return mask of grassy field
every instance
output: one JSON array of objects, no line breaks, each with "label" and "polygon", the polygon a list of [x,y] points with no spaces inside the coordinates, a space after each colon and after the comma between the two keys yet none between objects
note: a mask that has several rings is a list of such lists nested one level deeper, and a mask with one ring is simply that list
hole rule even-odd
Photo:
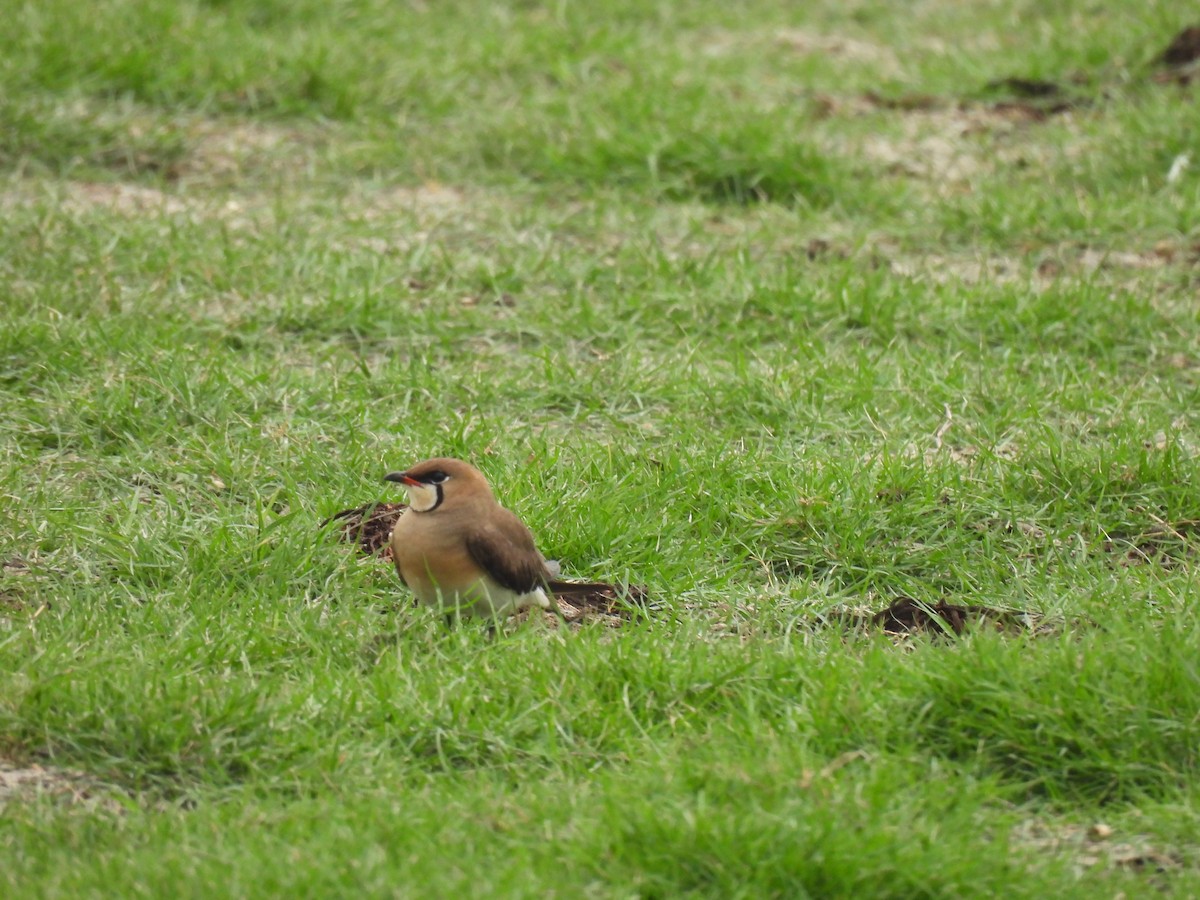
[{"label": "grassy field", "polygon": [[[1195,596],[1200,555],[1200,167],[1196,86],[1156,59],[1187,21],[1183,4],[1163,2],[702,3],[401,3],[378,0],[12,2],[0,35],[0,888],[5,897],[178,896],[1095,897],[1200,895],[1200,634]],[[472,459],[572,576],[644,584],[655,609],[623,626],[451,628],[411,605],[387,563],[358,555],[320,522],[341,508],[398,497],[382,474],[441,453]],[[1002,631],[983,623],[958,638],[869,628],[869,616],[901,598],[1026,612]]]}]

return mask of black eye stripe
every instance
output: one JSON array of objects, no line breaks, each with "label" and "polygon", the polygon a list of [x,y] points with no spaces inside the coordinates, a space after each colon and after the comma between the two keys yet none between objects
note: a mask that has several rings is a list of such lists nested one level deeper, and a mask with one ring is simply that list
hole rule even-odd
[{"label": "black eye stripe", "polygon": [[442,484],[450,480],[450,476],[442,470],[436,470],[431,472],[423,474],[406,473],[406,476],[413,481],[428,486],[434,486]]}]

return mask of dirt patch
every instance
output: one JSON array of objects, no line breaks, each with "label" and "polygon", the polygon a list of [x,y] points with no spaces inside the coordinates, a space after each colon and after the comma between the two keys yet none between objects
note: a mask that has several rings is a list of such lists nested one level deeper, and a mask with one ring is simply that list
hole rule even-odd
[{"label": "dirt patch", "polygon": [[[569,623],[596,621],[615,627],[648,610],[647,594],[644,588],[634,585],[623,586],[600,582],[573,581],[554,577],[547,582],[562,616]],[[324,528],[338,522],[338,535],[341,540],[356,544],[361,553],[391,561],[390,537],[395,524],[407,508],[406,504],[381,502],[343,510],[325,519],[320,526]],[[544,615],[550,624],[557,624],[559,618],[552,613],[531,612],[512,617],[519,621],[531,615]],[[559,565],[555,562],[547,562],[550,572],[556,575]]]},{"label": "dirt patch", "polygon": [[1160,252],[1156,249],[1142,252],[1102,248],[1087,247],[1081,249],[1075,263],[1079,270],[1088,274],[1104,269],[1151,269],[1164,267],[1172,258],[1168,255]]},{"label": "dirt patch", "polygon": [[1025,257],[1002,255],[977,256],[931,253],[919,255],[903,251],[881,240],[872,248],[873,258],[897,276],[940,284],[1021,284],[1040,291],[1064,279],[1085,279],[1103,275],[1120,281],[1141,279],[1148,273],[1165,270],[1171,266],[1189,268],[1200,265],[1200,244],[1163,241],[1148,249],[1109,248],[1076,244],[1052,245],[1031,249]]},{"label": "dirt patch", "polygon": [[1158,520],[1145,529],[1133,530],[1108,530],[1100,544],[1100,550],[1121,567],[1155,564],[1166,570],[1176,569],[1193,561],[1197,555],[1200,533],[1200,520],[1179,520],[1172,522]]},{"label": "dirt patch", "polygon": [[1055,115],[1091,104],[1088,99],[1064,94],[1053,83],[1026,81],[1022,79],[1004,79],[987,84],[986,90],[1002,92],[1005,85],[1017,84],[1024,86],[1010,96],[990,101],[963,100],[924,94],[890,96],[868,91],[860,97],[855,105],[861,110],[879,109],[909,113],[940,113],[966,123],[971,131],[981,131],[1033,122],[1042,122]]},{"label": "dirt patch", "polygon": [[843,608],[837,608],[824,615],[824,621],[863,630],[877,629],[893,636],[906,636],[924,634],[939,636],[959,636],[977,627],[990,628],[1003,633],[1041,632],[1053,630],[1041,616],[1026,612],[968,604],[955,604],[942,601],[924,602],[902,595],[885,608],[873,613]]},{"label": "dirt patch", "polygon": [[[498,240],[494,217],[497,212],[511,207],[511,198],[478,187],[464,188],[431,181],[422,184],[374,185],[350,185],[338,198],[336,215],[350,225],[350,232],[334,240],[338,247],[381,255],[404,254],[432,242],[455,247],[456,260],[466,270],[476,261],[487,266],[494,259]],[[505,246],[527,244],[544,239],[544,232],[533,230],[512,231],[506,227],[503,242]],[[426,286],[409,284],[410,288],[419,293]]]},{"label": "dirt patch", "polygon": [[81,772],[36,764],[23,765],[0,758],[0,809],[10,802],[28,801],[40,796],[47,796],[72,804],[102,805],[117,810],[124,809],[114,799],[103,797],[99,792],[98,787],[87,775]]},{"label": "dirt patch", "polygon": [[550,587],[559,615],[541,610],[527,610],[512,618],[519,622],[533,616],[540,616],[549,627],[557,627],[563,619],[569,624],[595,623],[610,627],[619,627],[634,618],[650,611],[645,589],[639,586],[622,586],[597,582],[573,582],[552,578]]},{"label": "dirt patch", "polygon": [[435,182],[430,182],[425,184],[414,186],[396,186],[375,194],[360,198],[367,217],[392,214],[398,211],[411,213],[426,212],[434,213],[455,211],[464,208],[469,201],[466,195],[461,189]]},{"label": "dirt patch", "polygon": [[821,33],[803,29],[788,28],[779,30],[772,35],[773,42],[782,48],[801,55],[819,55],[842,58],[850,62],[866,64],[875,67],[882,75],[897,76],[904,72],[893,49],[887,46],[844,35]]},{"label": "dirt patch", "polygon": [[[1065,112],[1077,105],[1074,101],[1053,101],[1008,100],[989,103],[947,100],[922,95],[894,98],[869,93],[858,98],[842,99],[818,98],[818,110],[865,115],[884,110],[897,110],[905,114],[896,118],[893,133],[874,133],[859,142],[852,150],[885,167],[891,173],[932,182],[940,193],[957,193],[967,188],[972,178],[995,171],[1000,166],[1029,166],[1039,153],[1050,153],[1026,141],[1009,147],[1003,139],[1054,114]],[[978,140],[983,136],[990,137],[989,141]]]},{"label": "dirt patch", "polygon": [[942,601],[923,603],[909,597],[900,597],[886,608],[874,614],[871,624],[889,634],[905,634],[924,633],[961,635],[976,626],[989,627],[1005,633],[1036,632],[1051,630],[1042,617],[1028,612],[997,608],[974,604],[953,604]]},{"label": "dirt patch", "polygon": [[1027,822],[1015,827],[1010,834],[1011,845],[1071,858],[1082,868],[1091,868],[1096,866],[1152,874],[1163,874],[1182,868],[1182,857],[1172,849],[1157,847],[1144,835],[1122,835],[1114,828],[1102,822],[1086,826],[1075,824],[1056,825],[1052,826],[1036,822]]},{"label": "dirt patch", "polygon": [[[233,228],[258,228],[274,215],[271,199],[258,194],[240,192],[237,197],[213,198],[183,190],[170,190],[137,183],[67,181],[58,183],[61,196],[58,208],[74,214],[102,211],[130,217],[188,217],[195,220],[216,219]],[[358,193],[342,200],[347,213],[368,222],[394,219],[397,214],[442,216],[451,212],[469,208],[463,191],[442,185],[423,185],[414,187],[399,187],[371,194]],[[36,186],[23,188],[19,185],[0,193],[0,208],[27,206],[45,202],[45,193]],[[428,238],[428,232],[419,232],[403,240],[357,239],[357,245],[380,252],[394,250]]]},{"label": "dirt patch", "polygon": [[897,78],[905,73],[893,48],[852,36],[797,28],[733,30],[718,30],[710,33],[699,43],[700,51],[704,56],[719,57],[737,53],[782,51],[805,56],[822,56],[871,67],[883,77]]},{"label": "dirt patch", "polygon": [[1021,137],[1030,127],[1095,102],[1093,98],[1055,82],[1015,76],[991,80],[966,96],[941,96],[926,94],[889,94],[874,90],[855,95],[812,94],[809,101],[817,118],[869,116],[892,113],[885,128],[874,128],[863,138],[841,141],[830,150],[835,154],[856,154],[881,165],[890,173],[923,181],[941,197],[971,190],[973,180],[1006,167],[1024,168],[1057,158],[1064,153],[1060,139],[1047,147]]},{"label": "dirt patch", "polygon": [[[38,565],[36,561],[36,555],[30,559],[17,555],[0,562],[0,613],[10,612],[31,614],[29,621],[37,618],[50,607],[50,603],[44,597],[44,592],[38,591]],[[0,631],[11,627],[13,621],[0,615]]]},{"label": "dirt patch", "polygon": [[[62,206],[74,211],[107,210],[130,216],[169,216],[192,215],[254,225],[276,209],[277,194],[263,185],[310,180],[333,136],[331,125],[287,125],[249,120],[183,116],[165,122],[155,115],[125,112],[118,114],[102,110],[96,114],[87,106],[69,111],[69,118],[93,118],[104,128],[135,141],[162,133],[179,145],[170,165],[153,170],[158,177],[149,183],[128,179],[128,172],[143,170],[129,166],[113,167],[119,180],[66,181]],[[354,210],[444,209],[466,205],[460,192],[435,184],[381,191],[357,191],[357,196],[338,195],[338,202]],[[15,182],[0,192],[0,207],[45,202],[45,191],[40,184]],[[236,196],[213,197],[213,188],[236,190]]]},{"label": "dirt patch", "polygon": [[172,175],[178,178],[207,178],[237,176],[248,170],[257,171],[301,167],[307,164],[316,147],[311,133],[299,129],[276,126],[259,122],[236,122],[202,121],[192,127],[188,151]]},{"label": "dirt patch", "polygon": [[1032,79],[1020,77],[1007,77],[989,82],[987,86],[988,90],[1007,92],[1019,97],[1030,98],[1049,98],[1062,96],[1063,90],[1057,83],[1038,79]]},{"label": "dirt patch", "polygon": [[361,507],[343,510],[324,520],[320,526],[324,528],[336,521],[340,523],[341,539],[358,544],[361,551],[367,555],[378,555],[381,559],[390,560],[392,555],[389,543],[392,531],[400,516],[406,508],[406,504],[382,502]]},{"label": "dirt patch", "polygon": [[1180,242],[1165,240],[1156,244],[1151,253],[1165,265],[1175,264],[1186,266],[1195,266],[1200,265],[1200,242],[1190,241]]},{"label": "dirt patch", "polygon": [[1155,80],[1161,83],[1173,83],[1187,85],[1200,74],[1200,26],[1191,26],[1180,31],[1156,59],[1157,65],[1164,70],[1155,74]]},{"label": "dirt patch", "polygon": [[[1039,273],[1018,258],[1002,256],[974,257],[931,253],[921,257],[903,255],[893,256],[888,259],[888,265],[893,274],[910,279],[926,279],[937,284],[995,284],[1026,283],[1037,279]],[[886,250],[880,252],[887,259]]]},{"label": "dirt patch", "polygon": [[1041,122],[1052,116],[1074,109],[1089,106],[1094,102],[1091,98],[1072,91],[1057,82],[1018,76],[1010,76],[987,82],[983,91],[998,98],[986,105],[993,113],[1035,122]]},{"label": "dirt patch", "polygon": [[[1019,120],[982,109],[922,107],[906,111],[905,115],[893,119],[889,128],[873,130],[863,137],[834,139],[827,152],[836,157],[857,156],[877,165],[890,174],[925,182],[939,196],[951,196],[970,191],[974,180],[1010,163],[1009,157],[1016,149],[979,141],[979,134],[1004,135],[1019,128]],[[842,113],[867,114],[876,108],[872,103],[859,100],[849,102],[822,97],[816,100],[818,115]],[[1025,166],[1035,149],[1022,142],[1020,158]]]},{"label": "dirt patch", "polygon": [[[98,212],[110,213],[132,219],[183,218],[191,221],[218,220],[233,229],[247,229],[259,226],[271,210],[269,201],[242,194],[236,199],[205,198],[182,191],[175,191],[129,182],[60,181],[53,186],[57,197],[56,209],[71,215],[83,216]],[[0,193],[0,210],[35,206],[47,202],[45,187],[36,183],[24,184],[17,182]]]},{"label": "dirt patch", "polygon": [[868,159],[883,166],[890,173],[925,179],[940,179],[955,185],[965,182],[986,170],[987,163],[961,139],[968,133],[962,122],[944,116],[941,121],[932,116],[924,116],[920,120],[908,119],[900,136],[871,135],[860,144],[860,152]]},{"label": "dirt patch", "polygon": [[148,213],[163,216],[185,215],[193,211],[192,205],[178,197],[152,187],[122,182],[100,183],[78,182],[67,182],[63,187],[64,194],[62,208],[73,213],[88,213],[98,208],[128,216],[140,216]]}]

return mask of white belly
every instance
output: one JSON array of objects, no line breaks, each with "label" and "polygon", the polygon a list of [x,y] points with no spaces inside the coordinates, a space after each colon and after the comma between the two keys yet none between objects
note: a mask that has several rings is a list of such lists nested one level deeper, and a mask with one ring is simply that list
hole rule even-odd
[{"label": "white belly", "polygon": [[447,614],[457,614],[466,617],[493,618],[498,619],[532,607],[550,609],[550,602],[542,588],[537,588],[531,592],[519,593],[499,585],[487,578],[482,578],[466,588],[454,590],[447,590],[433,586],[416,592],[418,600],[424,605],[432,606]]}]

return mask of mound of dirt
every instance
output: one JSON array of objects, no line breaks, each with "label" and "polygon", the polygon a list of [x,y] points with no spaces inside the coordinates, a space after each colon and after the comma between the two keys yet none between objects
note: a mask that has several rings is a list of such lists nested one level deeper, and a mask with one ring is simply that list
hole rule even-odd
[{"label": "mound of dirt", "polygon": [[400,516],[406,508],[406,504],[381,502],[360,507],[343,510],[324,520],[320,525],[324,527],[335,521],[341,521],[341,539],[358,544],[363,553],[369,555],[377,555],[386,560],[391,560],[390,536],[393,529]]},{"label": "mound of dirt", "polygon": [[837,623],[842,626],[864,631],[878,629],[893,637],[900,637],[927,634],[936,637],[960,636],[977,627],[989,627],[999,632],[1014,634],[1022,632],[1040,634],[1053,632],[1056,626],[1037,614],[1015,610],[971,604],[956,604],[943,601],[924,602],[902,595],[884,608],[877,611],[837,608],[822,616],[822,621],[827,624]]}]

